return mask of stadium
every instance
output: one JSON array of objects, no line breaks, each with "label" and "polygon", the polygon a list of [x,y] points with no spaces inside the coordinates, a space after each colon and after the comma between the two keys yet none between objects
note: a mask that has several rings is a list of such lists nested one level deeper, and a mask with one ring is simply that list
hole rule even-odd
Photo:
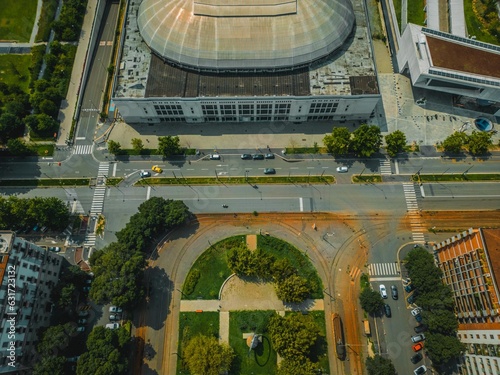
[{"label": "stadium", "polygon": [[365,120],[372,116],[380,97],[363,1],[356,0],[258,0],[135,0],[129,2],[121,40],[119,69],[115,79],[112,99],[123,119],[129,123],[185,122],[190,123],[284,121],[292,122]]}]

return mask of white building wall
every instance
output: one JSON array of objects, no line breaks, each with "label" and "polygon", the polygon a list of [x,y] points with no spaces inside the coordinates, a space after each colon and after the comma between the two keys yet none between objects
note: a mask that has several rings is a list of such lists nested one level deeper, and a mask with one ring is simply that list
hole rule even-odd
[{"label": "white building wall", "polygon": [[496,375],[500,374],[500,330],[496,329],[486,329],[482,330],[459,330],[457,333],[460,341],[466,345],[465,360],[465,366],[468,375]]}]

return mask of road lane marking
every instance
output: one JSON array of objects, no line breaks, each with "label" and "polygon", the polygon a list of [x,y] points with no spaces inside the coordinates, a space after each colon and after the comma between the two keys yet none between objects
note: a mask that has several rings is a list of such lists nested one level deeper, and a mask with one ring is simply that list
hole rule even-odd
[{"label": "road lane marking", "polygon": [[423,185],[420,185],[420,189],[422,197],[425,198],[425,194]]},{"label": "road lane marking", "polygon": [[303,212],[303,199],[301,196],[299,199],[300,212]]},{"label": "road lane marking", "polygon": [[288,169],[300,169],[297,167],[291,167]]},{"label": "road lane marking", "polygon": [[149,200],[151,192],[151,186],[148,186],[147,191],[147,195],[146,200]]},{"label": "road lane marking", "polygon": [[113,169],[113,173],[112,176],[115,177],[116,177],[117,165],[117,163],[114,163]]},{"label": "road lane marking", "polygon": [[400,281],[401,279],[401,277],[383,277],[371,278],[370,276],[370,282],[387,281]]},{"label": "road lane marking", "polygon": [[395,169],[396,173],[396,175],[399,175],[399,166],[397,158],[396,160],[394,160]]},{"label": "road lane marking", "polygon": [[431,195],[433,196],[429,196],[426,198],[500,198],[500,195]]}]

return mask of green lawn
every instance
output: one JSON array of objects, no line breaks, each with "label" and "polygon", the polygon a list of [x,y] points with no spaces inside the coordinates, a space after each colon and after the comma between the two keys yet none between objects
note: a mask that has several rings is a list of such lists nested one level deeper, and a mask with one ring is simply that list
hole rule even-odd
[{"label": "green lawn", "polygon": [[[262,375],[270,375],[276,373],[277,361],[277,353],[272,349],[271,340],[265,329],[267,327],[270,317],[274,315],[275,311],[236,311],[230,313],[229,339],[229,343],[236,353],[236,357],[230,372],[231,375],[247,374]],[[250,352],[245,340],[243,338],[243,333],[254,333],[263,335],[261,344],[254,350]]]},{"label": "green lawn", "polygon": [[401,32],[402,34],[403,30],[401,30],[402,16],[401,5],[402,7],[402,1],[400,0],[392,0],[393,2],[394,7],[398,24],[400,32]]},{"label": "green lawn", "polygon": [[326,337],[326,326],[325,315],[324,311],[311,311],[307,314],[311,316],[319,328],[322,335],[316,342],[316,344],[312,347],[311,352],[311,361],[319,364],[320,368],[326,371],[323,373],[328,373],[329,369],[328,348]]},{"label": "green lawn", "polygon": [[312,184],[332,184],[336,181],[334,176],[330,175],[325,175],[321,176],[276,176],[250,177],[246,178],[242,176],[238,177],[194,177],[190,178],[156,177],[138,180],[135,185],[197,185],[226,184],[249,184],[253,185],[264,184],[287,184],[291,183]]},{"label": "green lawn", "polygon": [[[451,181],[449,182],[462,181],[464,182],[469,181],[500,181],[500,174],[483,174],[485,173],[478,174],[473,174],[469,173],[463,174],[459,173],[457,174],[446,174],[432,175],[420,174],[420,181],[422,182]],[[414,175],[411,179],[415,182],[419,182],[419,176]]]},{"label": "green lawn", "polygon": [[484,30],[480,22],[475,15],[472,8],[472,0],[464,0],[464,7],[465,19],[467,28],[467,32],[471,35],[475,35],[477,40],[498,45],[500,44],[499,41],[486,30]]},{"label": "green lawn", "polygon": [[[196,299],[200,297],[203,299],[217,299],[220,288],[225,279],[232,274],[227,265],[226,254],[231,248],[238,246],[242,243],[246,243],[245,236],[234,236],[223,240],[210,246],[207,242],[208,248],[195,262],[190,271],[191,275],[195,269],[199,271],[200,276],[192,294],[187,295],[183,294],[183,299]],[[190,274],[185,280],[189,280]],[[187,290],[184,286],[183,290]]]},{"label": "green lawn", "polygon": [[[218,337],[219,331],[219,312],[204,312],[200,313],[192,312],[181,312],[179,318],[179,341],[177,353],[181,353],[183,347],[189,340],[191,338],[199,334],[207,336]],[[177,355],[177,374],[188,374],[188,371],[185,369],[181,360],[181,354]],[[169,359],[170,360],[174,358],[173,354]]]},{"label": "green lawn", "polygon": [[2,0],[1,4],[0,21],[0,40],[10,41],[27,42],[29,41],[34,24],[36,13],[37,0]]},{"label": "green lawn", "polygon": [[424,25],[425,18],[424,6],[425,8],[425,1],[423,0],[411,0],[407,2],[408,6],[407,11],[408,9],[408,23],[413,23],[419,25]]},{"label": "green lawn", "polygon": [[277,238],[270,236],[264,236],[258,235],[258,248],[259,248],[271,254],[279,259],[284,257],[288,258],[293,266],[298,270],[299,274],[309,280],[309,281],[314,287],[312,295],[312,298],[317,299],[323,298],[323,284],[310,260],[305,256],[303,252],[299,250],[290,244]]},{"label": "green lawn", "polygon": [[20,86],[23,91],[28,92],[29,80],[30,74],[28,69],[31,63],[31,55],[29,54],[23,55],[5,54],[0,56],[0,82],[3,82],[7,84],[16,84]]}]

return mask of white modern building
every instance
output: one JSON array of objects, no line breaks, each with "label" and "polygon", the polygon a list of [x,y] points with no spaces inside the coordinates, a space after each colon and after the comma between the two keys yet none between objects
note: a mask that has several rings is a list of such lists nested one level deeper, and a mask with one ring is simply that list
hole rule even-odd
[{"label": "white modern building", "polygon": [[16,236],[14,232],[8,231],[0,231],[0,306],[2,319],[0,321],[0,373],[23,373],[31,368],[34,359],[37,340],[37,332],[40,328],[48,326],[52,308],[50,297],[51,291],[58,281],[63,258],[59,256]]},{"label": "white modern building", "polygon": [[134,123],[185,122],[190,123],[288,121],[292,122],[365,120],[372,116],[380,97],[366,14],[363,1],[352,0],[259,0],[250,2],[246,0],[188,0],[184,1],[164,0],[135,0],[128,3],[120,50],[120,62],[115,80],[112,100],[125,122]]},{"label": "white modern building", "polygon": [[[408,24],[401,38],[400,48],[397,54],[397,59],[400,73],[409,73],[413,85],[422,88],[476,99],[486,103],[490,102],[495,103],[500,102],[500,46],[485,43],[472,39],[446,33],[412,24]],[[500,115],[500,109],[495,115]]]}]

